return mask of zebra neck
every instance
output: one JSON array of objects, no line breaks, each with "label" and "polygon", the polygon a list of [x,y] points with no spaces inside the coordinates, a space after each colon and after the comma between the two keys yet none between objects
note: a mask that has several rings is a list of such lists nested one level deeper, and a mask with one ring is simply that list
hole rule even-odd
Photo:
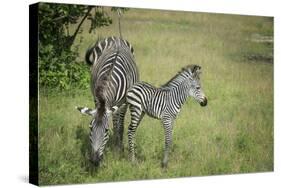
[{"label": "zebra neck", "polygon": [[93,93],[95,96],[97,103],[96,105],[99,106],[108,107],[112,106],[112,102],[115,101],[116,88],[113,86],[112,79],[107,75],[101,79],[99,83],[94,89]]},{"label": "zebra neck", "polygon": [[174,87],[170,90],[172,90],[172,94],[175,101],[174,101],[179,111],[181,107],[184,103],[185,103],[189,96],[189,87],[188,83],[185,81],[181,82],[177,87]]}]

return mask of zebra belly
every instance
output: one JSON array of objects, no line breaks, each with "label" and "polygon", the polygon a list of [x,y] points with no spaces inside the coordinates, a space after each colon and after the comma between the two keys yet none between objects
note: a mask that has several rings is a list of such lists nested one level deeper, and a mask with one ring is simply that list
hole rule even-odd
[{"label": "zebra belly", "polygon": [[145,111],[146,114],[151,117],[157,119],[161,119],[161,115],[158,115],[154,113],[152,113],[149,111]]}]

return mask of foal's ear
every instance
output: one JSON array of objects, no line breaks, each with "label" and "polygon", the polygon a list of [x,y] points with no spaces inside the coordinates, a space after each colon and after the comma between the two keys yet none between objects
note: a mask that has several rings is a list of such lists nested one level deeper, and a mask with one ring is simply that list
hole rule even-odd
[{"label": "foal's ear", "polygon": [[193,68],[192,73],[196,73],[200,72],[201,68],[202,67],[198,65],[194,65]]},{"label": "foal's ear", "polygon": [[76,109],[82,113],[83,114],[90,115],[94,117],[95,117],[96,113],[96,109],[92,109],[85,107],[77,107],[76,105]]},{"label": "foal's ear", "polygon": [[194,65],[192,72],[195,77],[199,76],[201,72],[201,66],[197,65]]}]

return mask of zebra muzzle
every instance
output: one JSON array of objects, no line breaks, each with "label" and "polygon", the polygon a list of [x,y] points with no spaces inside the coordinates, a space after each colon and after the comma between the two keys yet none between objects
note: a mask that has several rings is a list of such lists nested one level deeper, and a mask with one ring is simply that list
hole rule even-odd
[{"label": "zebra muzzle", "polygon": [[203,101],[200,102],[200,105],[203,107],[207,105],[207,99],[208,98],[204,97]]},{"label": "zebra muzzle", "polygon": [[98,153],[99,152],[92,152],[91,156],[90,161],[95,167],[98,167],[100,164],[100,162],[102,158]]}]

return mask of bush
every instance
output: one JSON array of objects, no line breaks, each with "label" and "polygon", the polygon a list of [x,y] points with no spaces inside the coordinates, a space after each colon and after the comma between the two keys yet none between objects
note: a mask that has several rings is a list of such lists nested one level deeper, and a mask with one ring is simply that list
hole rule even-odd
[{"label": "bush", "polygon": [[45,87],[50,88],[69,89],[73,87],[84,88],[89,87],[90,78],[89,69],[83,62],[76,62],[77,53],[69,50],[65,51],[65,49],[59,56],[55,53],[53,45],[44,46],[40,45],[39,50],[39,85]]},{"label": "bush", "polygon": [[[78,46],[73,46],[75,39],[81,30],[82,25],[87,19],[91,24],[89,32],[95,31],[96,28],[107,26],[112,24],[112,20],[106,13],[102,7],[64,4],[46,3],[40,3],[38,16],[39,20],[39,83],[41,87],[48,88],[54,88],[63,90],[67,90],[74,87],[85,88],[89,87],[90,78],[89,69],[83,62],[77,62],[78,53]],[[75,31],[71,33],[69,29],[70,26],[75,26]],[[112,9],[113,12],[119,10],[124,11],[127,9],[117,8]]]}]

